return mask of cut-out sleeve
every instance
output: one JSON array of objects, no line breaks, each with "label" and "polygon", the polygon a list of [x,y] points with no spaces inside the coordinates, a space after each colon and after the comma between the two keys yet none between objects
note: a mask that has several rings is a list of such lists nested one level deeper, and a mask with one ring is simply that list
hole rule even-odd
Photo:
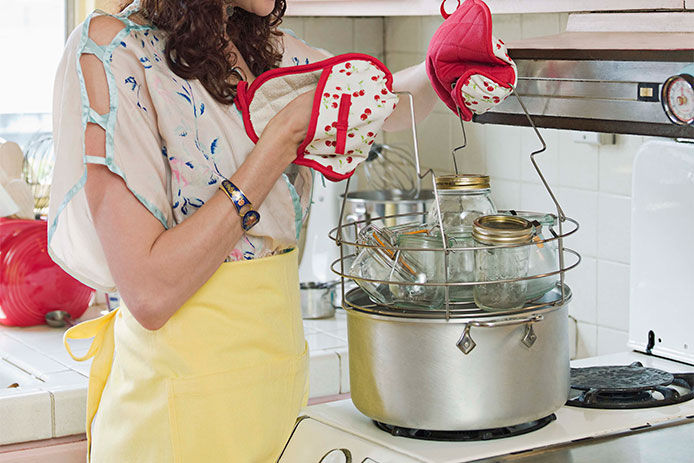
[{"label": "cut-out sleeve", "polygon": [[[119,18],[125,25],[108,44],[100,45],[91,40],[89,27],[93,14],[71,34],[57,72],[54,90],[53,115],[54,149],[56,158],[48,218],[48,250],[54,261],[75,278],[98,290],[112,291],[116,289],[91,217],[84,189],[87,177],[87,163],[104,164],[109,170],[123,179],[127,187],[165,228],[173,226],[169,168],[157,126],[157,116],[152,105],[147,83],[147,62],[138,56],[137,43],[128,39],[132,29],[147,29],[124,18]],[[90,102],[80,57],[87,54],[94,55],[103,65],[108,91],[108,110],[98,113]],[[104,152],[88,154],[85,150],[85,133],[89,123],[102,128],[105,133]]]}]

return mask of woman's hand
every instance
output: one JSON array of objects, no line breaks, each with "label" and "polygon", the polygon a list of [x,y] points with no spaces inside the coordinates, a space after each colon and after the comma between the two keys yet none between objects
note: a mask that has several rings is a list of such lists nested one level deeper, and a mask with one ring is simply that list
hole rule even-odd
[{"label": "woman's hand", "polygon": [[315,91],[311,90],[300,95],[290,102],[270,120],[261,135],[258,144],[269,142],[275,143],[282,155],[283,160],[289,164],[296,158],[296,153],[298,146],[305,140],[311,116]]}]

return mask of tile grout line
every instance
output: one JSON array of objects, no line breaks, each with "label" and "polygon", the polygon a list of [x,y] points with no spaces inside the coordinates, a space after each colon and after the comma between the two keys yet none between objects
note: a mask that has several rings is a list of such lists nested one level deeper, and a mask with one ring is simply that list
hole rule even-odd
[{"label": "tile grout line", "polygon": [[54,395],[52,391],[46,391],[49,393],[51,405],[51,435],[54,439],[56,436],[56,429],[55,408],[55,399]]}]

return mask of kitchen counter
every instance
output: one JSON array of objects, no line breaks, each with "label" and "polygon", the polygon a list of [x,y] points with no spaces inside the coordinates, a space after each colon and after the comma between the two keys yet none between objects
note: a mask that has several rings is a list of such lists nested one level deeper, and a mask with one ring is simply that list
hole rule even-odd
[{"label": "kitchen counter", "polygon": [[[55,438],[84,433],[88,378],[91,361],[76,362],[66,352],[62,340],[65,329],[42,327],[17,328],[0,326],[0,432],[0,445]],[[310,393],[311,403],[317,403],[339,397],[349,392],[346,314],[339,309],[334,318],[319,320],[304,320],[304,326],[310,354]],[[85,355],[92,340],[79,340],[70,342],[75,355]],[[104,307],[94,305],[80,321],[96,317]]]}]

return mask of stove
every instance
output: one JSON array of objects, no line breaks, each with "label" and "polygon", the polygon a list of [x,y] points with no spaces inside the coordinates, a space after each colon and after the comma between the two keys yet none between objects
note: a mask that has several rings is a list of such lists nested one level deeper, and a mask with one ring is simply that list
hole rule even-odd
[{"label": "stove", "polygon": [[[309,407],[305,409],[303,418],[297,425],[278,463],[331,463],[347,461],[358,463],[458,463],[475,462],[521,454],[530,456],[551,449],[570,449],[597,442],[610,437],[630,435],[645,430],[687,426],[694,436],[694,400],[649,408],[613,409],[583,408],[565,405],[555,413],[556,418],[539,429],[519,435],[497,439],[449,442],[409,438],[383,431],[370,419],[357,410],[349,399]],[[669,372],[674,376],[690,373],[694,366],[637,352],[624,352],[603,356],[583,359],[571,362],[574,368],[632,364],[638,361],[646,368]],[[320,460],[334,449],[348,449],[351,459]],[[680,449],[694,452],[694,440],[688,439],[678,443]],[[630,457],[627,461],[649,461]],[[616,463],[621,460],[609,460]]]},{"label": "stove", "polygon": [[691,400],[694,396],[694,373],[673,374],[659,369],[644,367],[641,362],[634,362],[627,366],[596,366],[571,369],[571,390],[567,404],[571,406],[602,409],[628,409],[657,407],[675,404]]}]

